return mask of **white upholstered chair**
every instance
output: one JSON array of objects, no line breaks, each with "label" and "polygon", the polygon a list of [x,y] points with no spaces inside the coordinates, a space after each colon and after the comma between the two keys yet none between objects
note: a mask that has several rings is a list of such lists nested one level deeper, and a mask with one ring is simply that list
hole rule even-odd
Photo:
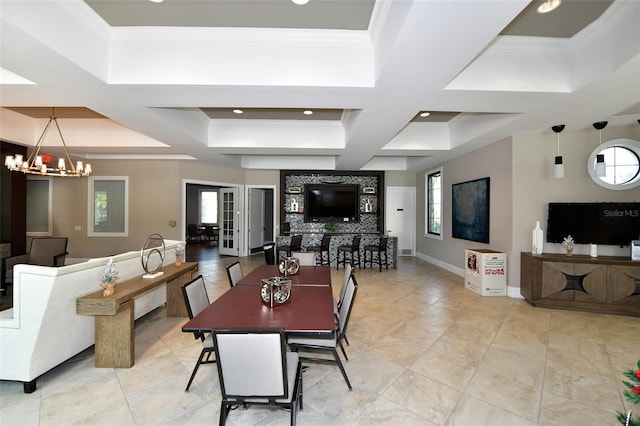
[{"label": "white upholstered chair", "polygon": [[236,285],[238,281],[242,279],[244,275],[243,274],[240,262],[236,261],[226,267],[230,288]]},{"label": "white upholstered chair", "polygon": [[287,351],[284,329],[266,329],[244,330],[234,329],[232,330],[213,330],[213,335],[218,363],[218,371],[222,397],[219,424],[224,425],[232,407],[239,405],[246,407],[252,404],[266,404],[282,406],[291,410],[291,424],[295,426],[298,409],[302,409],[302,372],[298,354]]},{"label": "white upholstered chair", "polygon": [[[210,305],[210,302],[202,274],[187,283],[182,288],[183,293],[190,320]],[[210,333],[194,332],[194,337],[202,341],[202,349],[198,359],[186,387],[185,392],[188,392],[200,365],[205,364],[210,364],[216,362],[215,358],[210,358],[214,353],[214,347],[212,335]]]},{"label": "white upholstered chair", "polygon": [[357,291],[358,286],[355,277],[351,274],[345,289],[345,295],[340,306],[337,324],[335,331],[330,338],[293,336],[289,337],[287,341],[292,350],[298,352],[328,352],[332,354],[333,359],[302,356],[299,358],[303,362],[327,363],[337,364],[349,389],[353,390],[336,348],[339,346],[346,360],[349,361],[342,342],[344,339],[349,319]]},{"label": "white upholstered chair", "polygon": [[299,259],[300,265],[301,266],[315,266],[316,264],[316,253],[314,252],[292,252],[292,257]]}]

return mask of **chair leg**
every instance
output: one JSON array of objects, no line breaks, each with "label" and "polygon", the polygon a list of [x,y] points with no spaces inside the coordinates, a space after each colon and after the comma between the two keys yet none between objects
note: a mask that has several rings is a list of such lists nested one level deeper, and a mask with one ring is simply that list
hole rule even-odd
[{"label": "chair leg", "polygon": [[338,345],[339,345],[344,356],[346,361],[349,361],[348,357],[344,348],[341,341],[338,341]]},{"label": "chair leg", "polygon": [[[210,358],[214,351],[212,350],[203,349],[201,352],[196,364],[191,375],[185,390],[185,392],[188,392],[198,370],[200,365],[210,363],[215,363],[215,360],[211,361]],[[203,361],[205,354],[207,354],[207,359]]]},{"label": "chair leg", "polygon": [[352,390],[352,387],[349,380],[345,370],[344,369],[343,365],[335,348],[333,348],[332,351],[337,364],[350,391]]},{"label": "chair leg", "polygon": [[226,422],[226,419],[228,415],[230,407],[223,399],[221,403],[220,411],[219,426],[224,426]]}]

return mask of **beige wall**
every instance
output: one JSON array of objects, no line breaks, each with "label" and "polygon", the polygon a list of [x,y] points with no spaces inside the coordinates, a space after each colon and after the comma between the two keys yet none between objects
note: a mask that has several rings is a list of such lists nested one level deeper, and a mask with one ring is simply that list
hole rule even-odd
[{"label": "beige wall", "polygon": [[[511,208],[512,202],[511,139],[505,139],[442,164],[443,174],[443,205],[442,240],[424,237],[425,197],[425,184],[424,173],[419,173],[417,177],[418,186],[417,193],[417,253],[451,266],[462,269],[464,265],[464,249],[469,248],[484,248],[507,252],[511,251]],[[452,238],[451,209],[452,202],[451,188],[453,184],[477,179],[485,177],[490,177],[490,244],[485,244]],[[435,166],[424,171],[427,172],[433,170]]]},{"label": "beige wall", "polygon": [[[424,237],[424,171],[417,174],[418,189],[417,214],[418,231],[417,242],[417,253],[462,270],[464,247],[489,248],[506,252],[508,261],[508,285],[519,288],[520,278],[520,252],[531,250],[531,232],[537,220],[541,221],[541,227],[546,231],[546,209],[549,202],[568,201],[600,202],[615,201],[640,201],[640,187],[624,191],[608,190],[594,183],[587,172],[586,165],[589,156],[599,143],[598,132],[592,129],[577,130],[573,131],[565,129],[560,135],[560,149],[565,165],[565,178],[560,180],[553,179],[553,160],[557,150],[557,136],[550,130],[542,134],[517,134],[511,139],[500,141],[442,164],[444,181],[443,241]],[[486,245],[451,238],[451,184],[486,176],[491,176],[490,213],[490,244]],[[640,126],[607,127],[603,132],[603,142],[622,137],[640,140]],[[597,251],[601,255],[629,255],[629,247],[600,246]],[[563,253],[560,244],[545,244],[544,252]],[[588,254],[588,246],[577,244],[575,254]]]},{"label": "beige wall", "polygon": [[[553,159],[557,152],[557,136],[550,131],[544,134],[522,134],[514,137],[513,160],[514,177],[513,232],[513,247],[511,267],[519,272],[520,265],[520,251],[531,251],[531,232],[537,220],[541,221],[541,227],[546,231],[547,206],[548,202],[625,202],[640,201],[640,187],[622,191],[610,190],[597,185],[588,174],[586,166],[589,155],[599,144],[598,131],[591,129],[570,131],[565,129],[560,135],[560,150],[565,166],[565,179],[553,179]],[[617,138],[628,138],[640,140],[640,125],[608,127],[603,130],[603,142]],[[598,247],[598,255],[608,255],[629,256],[629,247],[603,246]],[[544,245],[544,252],[557,253],[565,252],[560,244],[548,244]],[[589,247],[585,245],[576,245],[574,254],[589,254]],[[519,274],[518,281],[514,281],[514,285],[519,286]]]},{"label": "beige wall", "polygon": [[[53,235],[69,237],[69,257],[80,258],[106,256],[132,250],[139,250],[148,235],[158,233],[167,239],[181,239],[184,226],[181,222],[183,201],[183,179],[199,180],[235,184],[244,184],[244,170],[222,168],[189,162],[167,161],[91,161],[95,176],[129,176],[129,237],[87,237],[88,187],[88,179],[53,179],[53,209]],[[171,220],[176,220],[177,226],[173,229],[167,224]],[[76,230],[75,226],[80,226],[82,230]]]}]

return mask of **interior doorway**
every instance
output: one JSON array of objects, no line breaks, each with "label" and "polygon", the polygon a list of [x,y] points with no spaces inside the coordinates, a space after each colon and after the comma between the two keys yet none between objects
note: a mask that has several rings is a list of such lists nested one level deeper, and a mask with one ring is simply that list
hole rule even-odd
[{"label": "interior doorway", "polygon": [[275,186],[247,186],[246,194],[247,216],[246,221],[247,225],[247,240],[248,254],[253,254],[263,251],[263,246],[267,243],[275,242],[276,231],[275,230],[275,219],[276,215],[275,208]]}]

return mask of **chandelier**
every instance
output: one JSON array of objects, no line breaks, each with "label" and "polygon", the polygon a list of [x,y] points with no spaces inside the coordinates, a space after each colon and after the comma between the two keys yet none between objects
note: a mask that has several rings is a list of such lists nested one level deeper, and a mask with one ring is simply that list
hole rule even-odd
[{"label": "chandelier", "polygon": [[[12,171],[19,171],[24,173],[48,176],[77,177],[86,176],[90,175],[92,171],[90,164],[83,165],[83,161],[78,161],[75,165],[71,160],[70,156],[56,117],[54,108],[52,108],[52,115],[50,115],[49,120],[29,157],[24,161],[22,154],[10,155],[5,156],[5,166]],[[57,167],[46,164],[51,161],[44,161],[48,156],[49,160],[53,157],[46,155],[41,155],[40,150],[43,142],[52,122],[54,123],[60,137],[65,153],[65,157],[58,158]],[[71,168],[67,169],[67,162]]]}]

